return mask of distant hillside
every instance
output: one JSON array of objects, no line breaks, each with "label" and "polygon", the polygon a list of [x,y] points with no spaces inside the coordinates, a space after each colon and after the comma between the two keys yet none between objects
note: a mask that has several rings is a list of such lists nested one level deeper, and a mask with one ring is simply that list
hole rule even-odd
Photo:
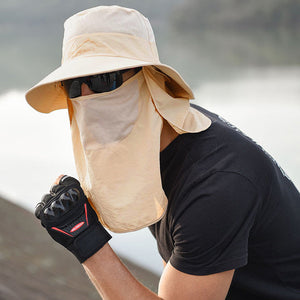
[{"label": "distant hillside", "polygon": [[[76,258],[62,247],[51,239],[32,214],[22,208],[0,198],[0,218],[1,222],[0,241],[0,300],[58,300],[67,299],[78,300],[99,299],[99,295],[89,280],[82,267],[78,262]],[[158,276],[130,262],[122,259],[137,278],[150,288],[155,291],[159,280]]]},{"label": "distant hillside", "polygon": [[191,0],[186,2],[181,6],[177,8],[173,15],[173,22],[177,28],[189,28],[190,30],[197,29],[220,29],[249,30],[259,29],[276,31],[280,29],[291,30],[295,30],[300,29],[300,0],[250,0],[246,1],[236,0]]},{"label": "distant hillside", "polygon": [[9,1],[2,1],[0,5],[0,34],[4,32],[11,31],[18,29],[19,31],[30,30],[39,31],[42,27],[44,33],[46,26],[50,31],[54,30],[53,25],[55,22],[60,23],[67,17],[81,10],[100,5],[119,5],[134,8],[142,12],[155,23],[161,23],[166,24],[170,17],[174,19],[177,26],[190,27],[200,26],[209,27],[215,27],[224,26],[230,28],[237,26],[242,27],[268,28],[273,29],[282,27],[289,28],[299,28],[300,24],[299,11],[300,13],[300,0],[250,0],[246,1],[236,0],[167,0],[162,1],[158,0],[146,0],[142,1],[138,0],[90,0],[82,1],[78,0],[66,1],[53,0],[49,1],[27,0],[11,0]]},{"label": "distant hillside", "polygon": [[184,3],[185,0],[147,0],[143,1],[137,0],[118,0],[114,1],[108,0],[87,0],[83,1],[79,0],[65,1],[53,0],[49,1],[27,0],[11,0],[0,2],[0,36],[1,40],[0,57],[0,66],[3,74],[0,77],[0,89],[2,92],[14,88],[21,88],[26,89],[30,87],[56,68],[60,64],[62,39],[64,31],[63,24],[66,19],[79,11],[100,5],[111,5],[113,4],[133,8],[138,10],[151,20],[154,31],[158,32],[167,26],[173,10],[178,5]]},{"label": "distant hillside", "polygon": [[63,24],[66,18],[79,11],[95,6],[116,4],[137,9],[149,18],[153,28],[161,61],[174,67],[192,87],[198,85],[202,81],[226,76],[230,73],[242,68],[272,66],[290,66],[299,65],[300,57],[300,7],[300,0],[251,0],[247,1],[235,0],[130,0],[91,0],[81,1],[77,0],[67,1],[10,0],[0,2],[0,35],[1,39],[0,56],[0,65],[2,72],[0,76],[0,91],[3,93],[12,89],[28,89],[54,70],[60,65],[63,33]]},{"label": "distant hillside", "polygon": [[101,5],[118,5],[136,9],[143,13],[155,23],[166,23],[174,7],[185,2],[184,0],[165,0],[167,1],[153,0],[144,1],[136,0],[117,0],[113,1],[109,0],[91,0],[79,1],[81,0],[63,1],[55,0],[49,1],[27,0],[12,0],[8,1],[1,1],[0,8],[0,33],[19,31],[20,32],[25,31],[42,32],[45,34],[46,31],[57,34],[56,25],[60,28],[64,20],[74,14],[82,10]]}]

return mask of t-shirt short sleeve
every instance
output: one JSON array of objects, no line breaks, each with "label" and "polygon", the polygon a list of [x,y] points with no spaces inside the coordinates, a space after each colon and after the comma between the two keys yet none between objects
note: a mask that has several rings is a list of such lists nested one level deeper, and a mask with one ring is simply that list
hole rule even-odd
[{"label": "t-shirt short sleeve", "polygon": [[247,264],[249,233],[253,225],[259,203],[255,186],[246,178],[239,174],[234,172],[229,172],[217,171],[211,175],[198,178],[191,173],[189,177],[189,182],[176,198],[176,203],[174,207],[171,231],[174,247],[170,258],[170,262],[173,267],[182,272],[195,275],[205,275],[217,273],[241,267]]}]

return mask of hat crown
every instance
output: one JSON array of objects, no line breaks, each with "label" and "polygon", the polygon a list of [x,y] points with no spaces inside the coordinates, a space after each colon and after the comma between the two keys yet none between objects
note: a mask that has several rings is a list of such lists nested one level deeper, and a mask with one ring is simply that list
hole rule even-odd
[{"label": "hat crown", "polygon": [[99,6],[82,11],[72,16],[65,21],[64,26],[65,29],[63,42],[64,44],[73,38],[84,34],[105,33],[117,33],[126,34],[140,38],[141,38],[149,42],[155,42],[154,34],[151,26],[149,20],[136,10],[114,5],[112,6]]},{"label": "hat crown", "polygon": [[180,75],[171,67],[160,62],[154,36],[151,25],[147,18],[137,11],[133,9],[116,6],[98,6],[98,7],[87,9],[72,16],[66,20],[64,25],[65,29],[62,51],[62,65],[55,70],[33,87],[26,94],[26,99],[36,110],[47,113],[58,109],[67,108],[66,95],[64,89],[60,82],[72,78],[87,76],[144,66],[155,66],[172,79],[179,87],[185,91],[188,98],[193,98],[193,94],[191,90]]}]

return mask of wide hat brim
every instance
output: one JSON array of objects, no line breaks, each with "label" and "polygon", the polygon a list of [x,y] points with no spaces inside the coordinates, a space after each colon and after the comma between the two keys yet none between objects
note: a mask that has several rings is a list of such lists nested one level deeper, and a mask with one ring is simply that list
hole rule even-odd
[{"label": "wide hat brim", "polygon": [[169,66],[161,63],[153,64],[153,62],[137,60],[128,58],[121,57],[103,56],[98,55],[96,56],[81,56],[66,62],[59,67],[26,92],[25,96],[28,103],[36,110],[43,113],[48,113],[55,110],[67,108],[67,96],[61,82],[68,79],[92,75],[130,68],[148,66],[154,66],[170,77],[173,80],[186,92],[188,99],[193,99],[194,97],[192,90],[176,70]]}]

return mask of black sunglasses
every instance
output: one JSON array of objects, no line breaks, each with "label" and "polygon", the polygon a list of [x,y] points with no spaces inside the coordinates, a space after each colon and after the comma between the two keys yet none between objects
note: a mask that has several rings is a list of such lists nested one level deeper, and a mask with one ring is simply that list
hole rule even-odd
[{"label": "black sunglasses", "polygon": [[[123,81],[122,74],[126,72],[131,69],[124,69],[126,70],[121,70],[108,73],[99,74],[90,76],[80,77],[63,81],[62,83],[67,93],[69,98],[75,98],[81,96],[81,86],[84,82],[94,93],[99,93],[108,92],[118,88],[122,85]],[[135,68],[135,74],[142,69],[140,68]]]}]

